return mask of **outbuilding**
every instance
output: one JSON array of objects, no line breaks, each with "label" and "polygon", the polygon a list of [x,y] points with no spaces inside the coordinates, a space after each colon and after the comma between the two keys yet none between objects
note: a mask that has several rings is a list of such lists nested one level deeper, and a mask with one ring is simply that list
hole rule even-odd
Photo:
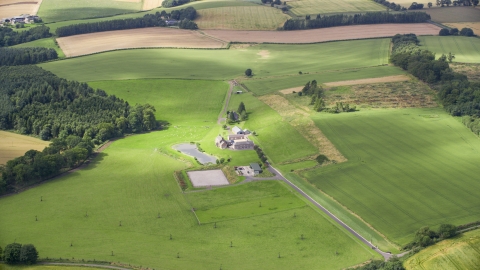
[{"label": "outbuilding", "polygon": [[232,128],[233,135],[234,134],[244,134],[243,130],[236,126]]},{"label": "outbuilding", "polygon": [[254,172],[255,175],[262,173],[263,171],[259,164],[257,163],[250,163],[250,167]]}]

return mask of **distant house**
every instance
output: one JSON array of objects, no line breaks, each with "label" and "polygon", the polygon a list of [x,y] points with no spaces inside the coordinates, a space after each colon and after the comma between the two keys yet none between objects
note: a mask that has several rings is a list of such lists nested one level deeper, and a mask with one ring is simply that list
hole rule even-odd
[{"label": "distant house", "polygon": [[219,135],[220,136],[217,136],[215,140],[215,144],[218,148],[225,149],[228,147],[228,143],[225,141],[223,137]]},{"label": "distant house", "polygon": [[240,139],[242,140],[237,140],[233,141],[232,148],[232,149],[237,150],[253,150],[254,148],[254,142],[247,139]]},{"label": "distant house", "polygon": [[236,126],[232,128],[232,132],[235,134],[244,134],[243,130]]},{"label": "distant house", "polygon": [[172,26],[177,25],[179,21],[175,20],[166,20],[165,22],[167,26]]},{"label": "distant house", "polygon": [[254,172],[255,175],[262,173],[263,171],[259,164],[257,163],[250,163],[250,167]]}]

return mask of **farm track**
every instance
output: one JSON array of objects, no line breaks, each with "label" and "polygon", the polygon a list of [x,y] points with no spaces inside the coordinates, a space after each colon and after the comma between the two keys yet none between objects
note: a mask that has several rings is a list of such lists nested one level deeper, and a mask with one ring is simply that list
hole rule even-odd
[{"label": "farm track", "polygon": [[98,264],[90,264],[72,263],[53,263],[43,262],[39,262],[38,265],[44,265],[63,266],[74,266],[89,267],[102,268],[109,269],[126,270],[130,270],[133,268],[127,268],[115,266]]}]

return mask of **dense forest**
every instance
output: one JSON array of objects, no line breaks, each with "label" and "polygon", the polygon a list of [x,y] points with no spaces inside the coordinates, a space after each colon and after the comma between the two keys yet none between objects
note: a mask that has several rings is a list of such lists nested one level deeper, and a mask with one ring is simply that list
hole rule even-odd
[{"label": "dense forest", "polygon": [[87,84],[73,81],[68,81],[38,67],[29,65],[18,67],[0,67],[0,129],[7,130],[14,130],[18,133],[36,135],[45,140],[52,140],[52,144],[41,152],[32,150],[27,152],[24,156],[9,161],[2,171],[2,179],[0,183],[0,194],[6,193],[55,175],[64,170],[77,165],[87,158],[92,151],[93,146],[113,137],[121,136],[126,133],[135,133],[157,129],[157,122],[154,114],[155,108],[148,104],[131,106],[126,102],[112,95],[108,96],[104,91],[91,89]]},{"label": "dense forest", "polygon": [[463,122],[473,131],[478,135],[480,135],[480,100],[480,83],[476,82],[470,82],[466,76],[452,71],[448,64],[455,58],[453,54],[443,55],[435,60],[435,54],[427,50],[423,50],[418,46],[419,41],[413,33],[407,35],[397,35],[392,39],[393,47],[391,58],[391,62],[396,65],[407,71],[421,80],[430,84],[436,89],[440,100],[446,111],[455,116],[463,116]]},{"label": "dense forest", "polygon": [[37,47],[31,48],[0,48],[0,66],[12,66],[21,65],[34,64],[51,60],[58,58],[57,52],[53,49],[49,48]]},{"label": "dense forest", "polygon": [[286,21],[283,27],[284,30],[289,30],[310,29],[340,26],[351,25],[370,24],[393,23],[422,23],[430,19],[430,15],[423,12],[417,12],[399,13],[395,14],[379,12],[366,12],[368,13],[350,15],[346,14],[330,15],[321,16],[321,14],[317,15],[315,19],[311,19],[309,15],[307,16],[305,20],[290,19]]},{"label": "dense forest", "polygon": [[0,27],[0,47],[4,47],[11,46],[32,41],[52,36],[50,32],[48,27],[44,26],[39,26],[23,31],[17,32],[8,27]]},{"label": "dense forest", "polygon": [[59,37],[98,32],[106,31],[130,29],[150,27],[164,27],[173,25],[169,20],[174,20],[179,22],[173,23],[183,29],[198,29],[197,25],[193,21],[197,15],[196,10],[192,7],[188,7],[187,9],[175,10],[170,13],[164,11],[153,14],[147,14],[140,18],[121,19],[115,20],[95,22],[88,23],[74,24],[57,28],[55,34]]}]

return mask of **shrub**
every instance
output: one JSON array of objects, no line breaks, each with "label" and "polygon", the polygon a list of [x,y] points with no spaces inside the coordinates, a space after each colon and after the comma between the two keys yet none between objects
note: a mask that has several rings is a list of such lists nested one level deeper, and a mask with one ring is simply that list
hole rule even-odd
[{"label": "shrub", "polygon": [[459,31],[457,28],[454,28],[450,29],[450,35],[458,35]]},{"label": "shrub", "polygon": [[451,33],[450,32],[448,29],[444,28],[443,28],[439,31],[439,35],[442,36],[447,36]]},{"label": "shrub", "polygon": [[474,36],[474,33],[472,29],[468,28],[462,28],[460,32],[460,35],[465,36]]},{"label": "shrub", "polygon": [[37,262],[38,256],[38,252],[35,247],[31,244],[26,244],[21,247],[20,256],[20,262],[24,263],[25,264],[34,264]]},{"label": "shrub", "polygon": [[13,244],[8,244],[5,248],[4,255],[4,259],[7,264],[15,264],[20,262],[20,257],[21,249],[22,245],[18,243],[11,243]]},{"label": "shrub", "polygon": [[320,164],[322,164],[327,161],[329,161],[328,157],[325,157],[327,156],[320,154],[322,155],[320,155],[316,157],[316,161]]},{"label": "shrub", "polygon": [[250,69],[248,69],[245,71],[245,75],[249,77],[252,76],[252,69],[248,68]]}]

